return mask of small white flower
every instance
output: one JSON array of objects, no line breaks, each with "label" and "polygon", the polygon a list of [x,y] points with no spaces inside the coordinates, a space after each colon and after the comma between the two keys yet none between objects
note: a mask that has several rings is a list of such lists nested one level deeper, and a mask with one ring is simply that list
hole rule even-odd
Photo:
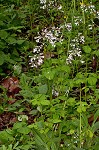
[{"label": "small white flower", "polygon": [[77,54],[78,57],[81,57],[81,52],[80,50]]},{"label": "small white flower", "polygon": [[46,0],[40,0],[40,4],[45,4],[46,2]]},{"label": "small white flower", "polygon": [[61,10],[62,9],[62,5],[61,4],[58,8],[58,10]]},{"label": "small white flower", "polygon": [[56,96],[57,98],[59,96],[59,92],[53,89],[52,90],[52,95]]},{"label": "small white flower", "polygon": [[90,25],[89,23],[88,28],[90,30],[94,29],[93,28],[93,25]]},{"label": "small white flower", "polygon": [[85,40],[84,39],[85,37],[84,36],[80,36],[80,43],[84,44]]},{"label": "small white flower", "polygon": [[70,31],[72,30],[72,24],[71,23],[67,23],[66,26],[67,30]]},{"label": "small white flower", "polygon": [[43,63],[43,59],[39,58],[37,63],[39,66]]},{"label": "small white flower", "polygon": [[85,62],[86,61],[80,60],[80,61],[83,65]]}]

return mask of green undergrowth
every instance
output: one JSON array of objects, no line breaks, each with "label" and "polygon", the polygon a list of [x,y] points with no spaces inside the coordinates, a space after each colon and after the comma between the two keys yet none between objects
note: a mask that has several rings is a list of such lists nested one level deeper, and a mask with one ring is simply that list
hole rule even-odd
[{"label": "green undergrowth", "polygon": [[[49,0],[45,3],[38,0],[0,0],[0,78],[2,83],[4,78],[15,76],[19,78],[21,91],[17,95],[19,98],[12,104],[8,103],[9,99],[7,96],[5,88],[0,85],[0,115],[6,112],[10,112],[15,114],[17,119],[10,128],[8,126],[0,132],[0,150],[74,150],[98,150],[99,146],[99,120],[99,95],[99,38],[98,40],[99,32],[99,5],[97,0],[76,0],[67,1],[63,0]],[[30,114],[34,119],[28,123]],[[88,119],[92,115],[94,115],[92,122]],[[34,52],[35,48],[39,51]],[[2,121],[0,119],[0,127]]]}]

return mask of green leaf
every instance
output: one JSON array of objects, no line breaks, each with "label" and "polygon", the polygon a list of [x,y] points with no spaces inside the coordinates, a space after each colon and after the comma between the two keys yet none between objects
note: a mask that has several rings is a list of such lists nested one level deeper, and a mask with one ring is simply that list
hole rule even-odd
[{"label": "green leaf", "polygon": [[25,41],[26,40],[19,39],[18,41],[17,39],[17,44],[20,45],[24,43]]},{"label": "green leaf", "polygon": [[82,112],[86,112],[86,107],[84,106],[82,106]]},{"label": "green leaf", "polygon": [[69,98],[67,101],[67,105],[72,106],[76,105],[75,104],[75,98]]},{"label": "green leaf", "polygon": [[48,100],[43,100],[39,103],[41,103],[41,105],[50,105],[50,101]]},{"label": "green leaf", "polygon": [[17,132],[21,133],[25,135],[29,133],[31,130],[27,127],[20,127],[22,128],[18,128]]},{"label": "green leaf", "polygon": [[83,49],[85,53],[89,54],[91,52],[91,48],[88,46],[83,46]]},{"label": "green leaf", "polygon": [[8,43],[11,44],[16,44],[17,42],[17,40],[13,37],[10,36],[7,40]]},{"label": "green leaf", "polygon": [[94,121],[95,119],[96,121],[99,116],[99,108],[94,115]]},{"label": "green leaf", "polygon": [[97,79],[98,78],[92,77],[88,77],[87,79],[88,83],[92,86],[96,85]]},{"label": "green leaf", "polygon": [[49,80],[53,80],[53,79],[55,75],[55,70],[49,70],[48,68],[48,70],[44,72],[44,76]]},{"label": "green leaf", "polygon": [[13,141],[14,139],[12,135],[11,135],[6,131],[1,131],[0,134],[0,141],[4,143],[8,142],[9,141]]},{"label": "green leaf", "polygon": [[99,98],[99,89],[95,89],[94,95],[95,95],[98,100]]},{"label": "green leaf", "polygon": [[2,150],[7,150],[6,146],[4,145],[2,145]]},{"label": "green leaf", "polygon": [[96,51],[96,56],[99,57],[99,50]]},{"label": "green leaf", "polygon": [[88,135],[91,139],[93,136],[93,132],[90,130],[88,130]]},{"label": "green leaf", "polygon": [[75,104],[78,105],[79,105],[77,109],[77,112],[82,113],[80,112],[85,112],[87,108],[88,104],[85,102],[79,102]]},{"label": "green leaf", "polygon": [[74,129],[70,129],[69,133],[70,131],[70,134],[74,134],[75,130]]},{"label": "green leaf", "polygon": [[77,112],[79,113],[83,112],[82,111],[81,107],[79,106],[78,105]]},{"label": "green leaf", "polygon": [[99,121],[95,123],[92,128],[93,132],[96,132],[99,128]]},{"label": "green leaf", "polygon": [[31,100],[31,103],[34,105],[49,105],[50,103],[50,101],[48,100],[46,100],[46,95],[42,94],[38,94],[36,95],[35,95],[33,100]]},{"label": "green leaf", "polygon": [[5,131],[1,131],[0,134],[0,141],[3,142],[7,142],[8,140],[8,136],[9,134]]},{"label": "green leaf", "polygon": [[81,113],[82,112],[86,112],[86,107],[84,106],[78,106],[77,111],[77,112]]},{"label": "green leaf", "polygon": [[58,148],[54,142],[52,142],[51,146],[51,150],[58,150]]},{"label": "green leaf", "polygon": [[0,26],[3,26],[4,24],[4,22],[0,20]]},{"label": "green leaf", "polygon": [[19,129],[26,125],[26,123],[24,122],[16,122],[13,127],[14,130]]},{"label": "green leaf", "polygon": [[82,121],[86,128],[88,125],[88,119],[86,115],[84,114],[82,114]]},{"label": "green leaf", "polygon": [[8,34],[5,30],[1,30],[0,33],[0,38],[2,39],[6,39],[8,35]]},{"label": "green leaf", "polygon": [[13,149],[14,149],[18,146],[19,142],[19,141],[14,144]]},{"label": "green leaf", "polygon": [[52,119],[52,121],[51,119],[52,123],[60,123],[62,121],[59,119]]},{"label": "green leaf", "polygon": [[75,150],[84,150],[86,149],[80,148],[75,148]]},{"label": "green leaf", "polygon": [[42,94],[46,94],[48,90],[48,88],[47,84],[43,84],[45,85],[41,85],[39,88],[39,93]]},{"label": "green leaf", "polygon": [[[30,144],[24,145],[23,145],[20,147],[19,148],[23,150],[30,150],[31,146],[31,142]],[[17,150],[17,149],[16,148],[16,150]],[[19,149],[18,148],[18,150],[19,150]]]},{"label": "green leaf", "polygon": [[2,52],[0,52],[0,64],[1,66],[4,62],[4,53]]},{"label": "green leaf", "polygon": [[10,145],[9,145],[7,150],[13,150],[12,145],[11,143]]},{"label": "green leaf", "polygon": [[50,149],[47,144],[47,137],[43,134],[41,134],[38,130],[34,129],[33,128],[33,132],[35,137],[36,146],[38,147],[38,150],[50,150]]},{"label": "green leaf", "polygon": [[5,42],[0,41],[0,49],[2,49],[6,48],[6,46]]},{"label": "green leaf", "polygon": [[61,66],[60,70],[63,71],[68,72],[66,73],[70,73],[70,67],[65,65],[64,65],[62,66]]},{"label": "green leaf", "polygon": [[24,26],[15,26],[8,28],[8,30],[18,30],[24,28]]}]

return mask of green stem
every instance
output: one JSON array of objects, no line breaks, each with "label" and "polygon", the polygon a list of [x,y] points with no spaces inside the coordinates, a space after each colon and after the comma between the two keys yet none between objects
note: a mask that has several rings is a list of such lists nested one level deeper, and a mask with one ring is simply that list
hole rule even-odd
[{"label": "green stem", "polygon": [[68,38],[68,45],[67,56],[68,58],[68,54],[70,47],[70,43],[71,35],[69,35]]},{"label": "green stem", "polygon": [[50,80],[48,80],[48,87],[49,91],[50,101],[52,100],[52,81]]},{"label": "green stem", "polygon": [[[84,10],[82,10],[83,19],[84,29],[85,27],[85,15]],[[84,1],[82,0],[82,4],[84,4]]]},{"label": "green stem", "polygon": [[[82,138],[81,135],[81,129],[82,123],[81,116],[81,112],[80,115],[80,130],[79,128],[80,132],[80,137],[79,138],[80,142],[79,146],[80,144],[80,149],[81,147]],[[80,88],[80,108],[82,108],[82,104],[81,97],[81,86]]]}]

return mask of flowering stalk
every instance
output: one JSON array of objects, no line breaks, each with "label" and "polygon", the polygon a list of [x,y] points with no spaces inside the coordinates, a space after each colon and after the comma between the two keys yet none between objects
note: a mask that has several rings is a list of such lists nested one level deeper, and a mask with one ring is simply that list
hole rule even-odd
[{"label": "flowering stalk", "polygon": [[[84,26],[85,24],[85,17],[84,8],[82,9],[83,21]],[[82,0],[82,5],[84,6],[84,1]]]}]

